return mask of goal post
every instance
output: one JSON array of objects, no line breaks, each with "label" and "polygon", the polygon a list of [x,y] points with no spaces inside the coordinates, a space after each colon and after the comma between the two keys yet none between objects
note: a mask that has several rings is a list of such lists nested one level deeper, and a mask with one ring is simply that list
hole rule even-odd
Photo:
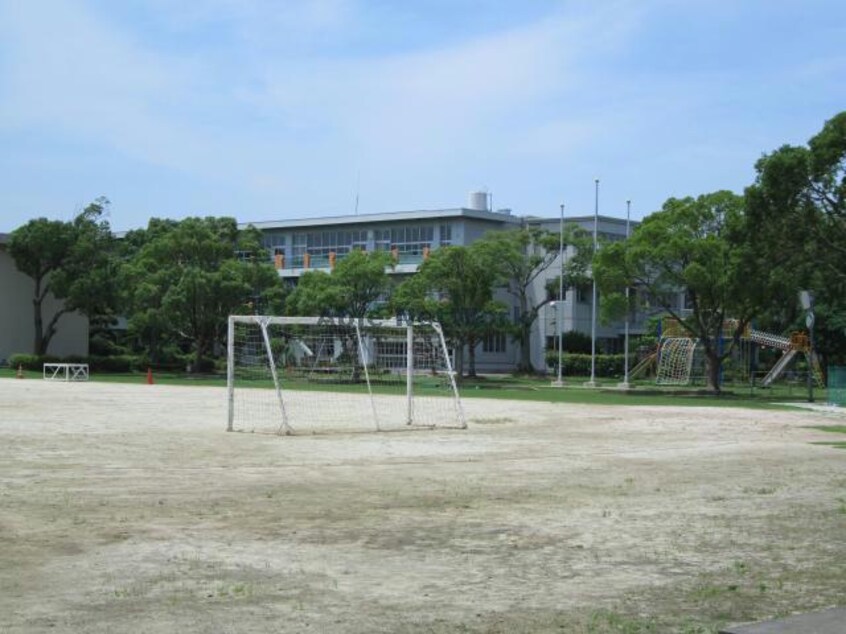
[{"label": "goal post", "polygon": [[228,431],[254,431],[289,435],[333,431],[385,431],[426,427],[467,428],[448,348],[440,325],[435,322],[316,317],[230,316],[227,331]]}]

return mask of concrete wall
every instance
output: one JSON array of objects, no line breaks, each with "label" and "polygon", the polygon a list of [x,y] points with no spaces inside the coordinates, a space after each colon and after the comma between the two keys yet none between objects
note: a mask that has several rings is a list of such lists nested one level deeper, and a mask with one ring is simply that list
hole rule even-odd
[{"label": "concrete wall", "polygon": [[[4,247],[0,246],[0,362],[6,361],[13,353],[32,353],[34,342],[34,323],[32,301],[34,282],[31,278],[18,271],[13,260]],[[59,356],[88,354],[89,325],[86,317],[78,313],[70,313],[62,316],[58,323],[58,329],[50,344],[48,354]],[[60,303],[49,294],[43,304],[43,314],[45,325],[54,315]]]}]

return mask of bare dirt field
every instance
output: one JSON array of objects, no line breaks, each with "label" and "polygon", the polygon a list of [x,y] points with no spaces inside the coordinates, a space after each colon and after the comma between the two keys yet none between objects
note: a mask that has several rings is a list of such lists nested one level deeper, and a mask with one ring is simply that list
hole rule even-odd
[{"label": "bare dirt field", "polygon": [[831,413],[704,408],[602,407],[465,399],[469,430],[289,437],[226,432],[224,389],[91,383],[70,384],[4,379],[0,389],[0,632],[711,632],[720,624],[846,603],[846,450],[811,443],[839,438],[808,426],[841,423]]}]

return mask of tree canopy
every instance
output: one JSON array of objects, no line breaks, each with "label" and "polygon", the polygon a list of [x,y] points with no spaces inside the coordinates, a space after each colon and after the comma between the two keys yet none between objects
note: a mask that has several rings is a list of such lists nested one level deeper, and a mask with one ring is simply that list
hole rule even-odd
[{"label": "tree canopy", "polygon": [[501,327],[505,308],[492,297],[497,274],[483,250],[475,245],[469,247],[453,246],[443,247],[433,252],[421,266],[418,273],[401,284],[394,294],[392,304],[394,309],[414,319],[436,320],[441,323],[445,334],[456,349],[456,364],[459,377],[464,373],[463,349],[467,347],[468,355],[467,375],[476,376],[475,353],[476,347],[484,336]]},{"label": "tree canopy", "polygon": [[846,112],[842,112],[825,123],[821,131],[809,140],[807,146],[784,146],[762,157],[756,164],[757,177],[746,193],[751,221],[755,226],[760,245],[767,255],[773,280],[779,280],[766,311],[766,318],[777,327],[801,327],[802,312],[796,299],[797,289],[813,290],[816,296],[817,332],[829,360],[846,361],[846,232]]},{"label": "tree canopy", "polygon": [[[19,270],[33,279],[33,310],[34,330],[33,353],[44,356],[48,351],[50,342],[58,331],[61,317],[69,312],[78,311],[91,318],[113,313],[116,294],[113,239],[108,222],[104,217],[110,202],[104,198],[99,198],[90,204],[70,222],[52,221],[45,218],[34,219],[12,232],[9,245],[9,252]],[[62,303],[45,324],[43,311],[44,301],[50,293]]]},{"label": "tree canopy", "polygon": [[[743,197],[726,190],[693,198],[668,199],[661,210],[647,217],[634,231],[629,240],[610,244],[599,251],[594,259],[594,271],[601,291],[610,296],[621,295],[627,285],[637,287],[638,296],[672,317],[692,336],[702,341],[708,366],[709,386],[719,391],[719,371],[722,360],[729,356],[732,348],[759,308],[760,287],[756,286],[756,261],[746,217]],[[732,323],[731,345],[721,346],[725,323]],[[686,294],[686,301],[679,302],[681,294]]]},{"label": "tree canopy", "polygon": [[151,220],[147,230],[129,236],[131,252],[122,271],[123,286],[126,290],[124,301],[130,329],[147,347],[152,360],[157,360],[163,344],[169,340],[188,346],[194,353],[193,369],[200,371],[213,349],[214,344],[223,340],[228,314],[256,311],[263,303],[278,304],[281,293],[281,282],[261,246],[260,233],[254,229],[239,231],[233,218],[189,218],[179,222]]},{"label": "tree canopy", "polygon": [[[513,331],[520,346],[521,356],[517,371],[526,372],[535,372],[531,359],[532,341],[532,328],[542,307],[550,301],[547,287],[543,288],[539,296],[534,293],[535,283],[557,260],[561,266],[559,274],[564,276],[564,288],[568,288],[578,282],[584,280],[591,253],[586,233],[577,226],[567,225],[562,235],[535,227],[489,232],[474,246],[496,274],[498,282],[517,303],[517,322]],[[558,258],[562,237],[565,248],[575,245],[577,253],[562,264]],[[558,279],[556,275],[552,296],[557,295]]]},{"label": "tree canopy", "polygon": [[377,301],[386,300],[391,284],[386,269],[394,263],[389,254],[382,251],[368,253],[361,250],[354,250],[340,259],[329,273],[317,270],[304,272],[297,286],[288,297],[286,304],[286,313],[293,315],[347,316],[359,318],[371,315],[378,310]]}]

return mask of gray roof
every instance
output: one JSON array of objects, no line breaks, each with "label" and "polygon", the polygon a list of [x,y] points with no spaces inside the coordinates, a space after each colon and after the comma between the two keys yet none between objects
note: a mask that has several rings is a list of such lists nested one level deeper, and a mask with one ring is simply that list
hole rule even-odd
[{"label": "gray roof", "polygon": [[[560,222],[560,216],[547,216],[543,217],[537,216],[526,216],[525,221],[532,223],[556,223]],[[592,223],[594,220],[594,215],[573,216],[564,216],[565,223]],[[626,224],[626,219],[614,216],[609,216],[601,214],[597,216],[598,221],[603,223],[616,224],[623,226]],[[634,226],[640,224],[641,220],[631,220],[631,225]]]},{"label": "gray roof", "polygon": [[312,227],[332,225],[346,225],[419,220],[435,220],[451,218],[471,218],[505,224],[519,225],[522,221],[521,217],[502,212],[495,212],[463,208],[454,209],[422,210],[321,217],[286,220],[246,222],[238,223],[242,227],[253,226],[259,229],[286,229]]}]

